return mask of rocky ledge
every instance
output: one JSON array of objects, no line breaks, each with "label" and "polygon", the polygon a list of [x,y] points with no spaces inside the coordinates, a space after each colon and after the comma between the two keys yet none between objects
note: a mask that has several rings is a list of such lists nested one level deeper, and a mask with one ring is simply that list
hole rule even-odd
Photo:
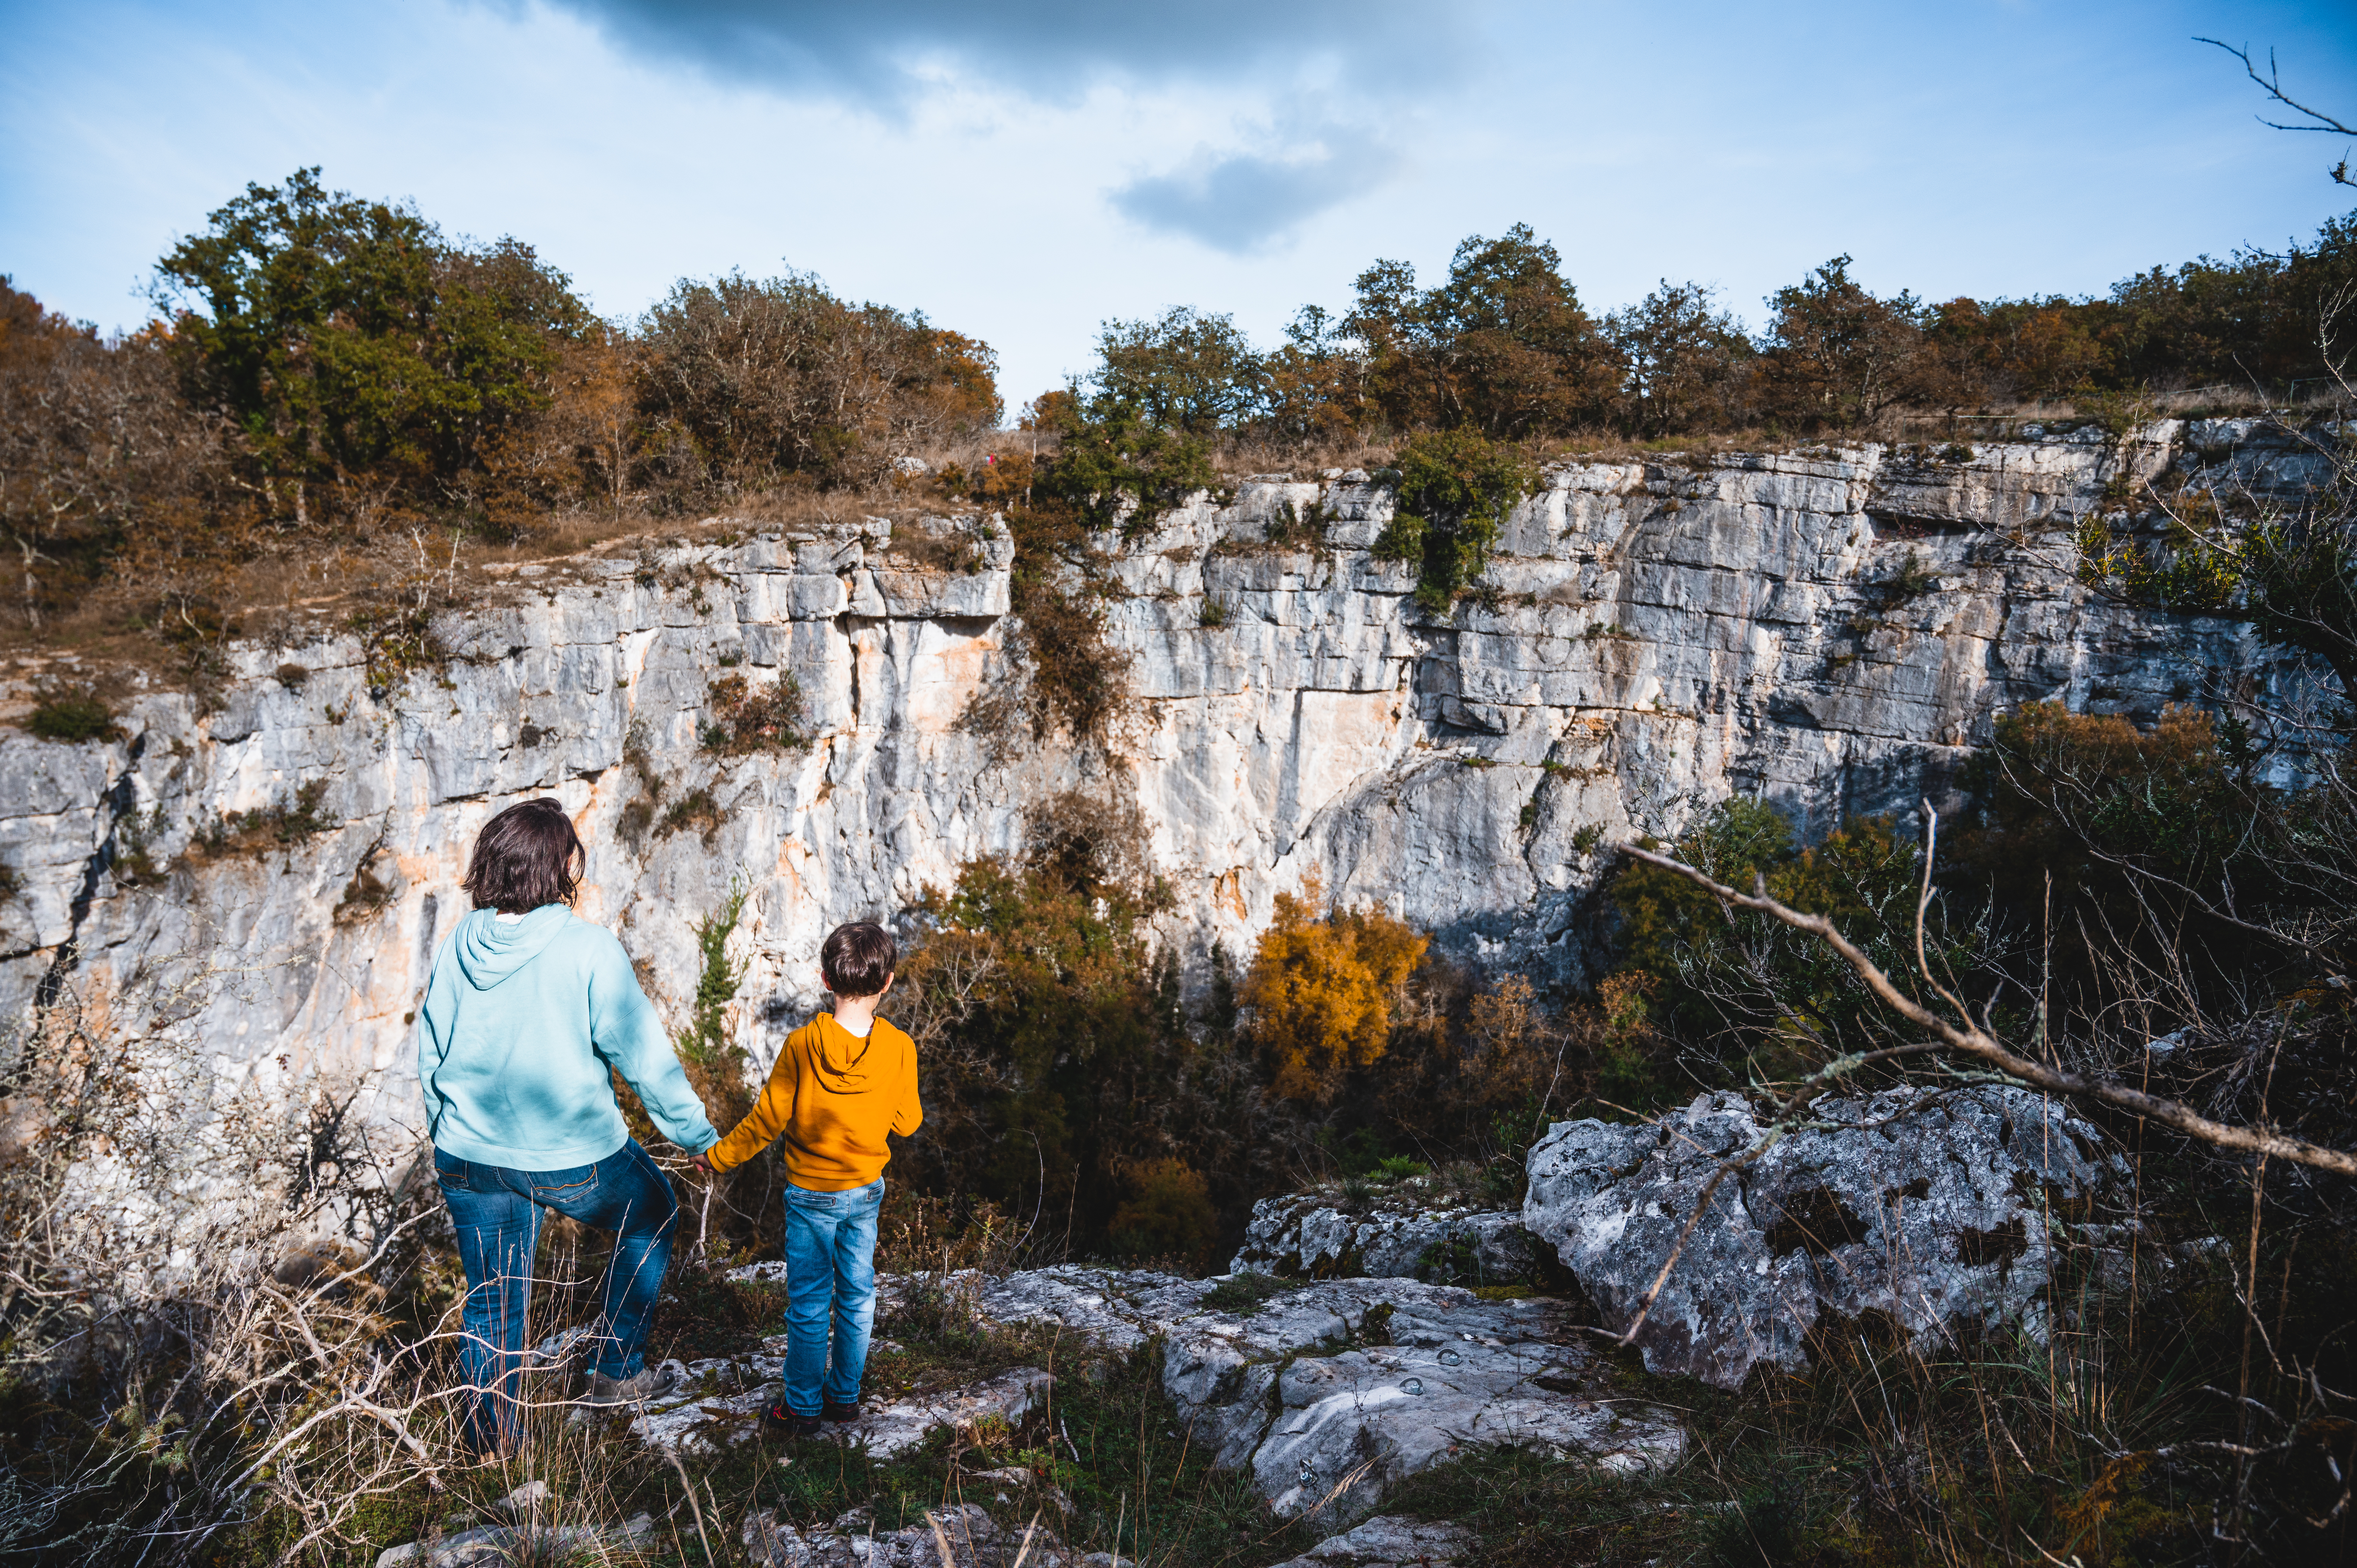
[{"label": "rocky ledge", "polygon": [[1408,1277],[1479,1285],[1523,1283],[1530,1278],[1535,1246],[1518,1212],[1478,1209],[1467,1205],[1433,1205],[1421,1188],[1422,1178],[1412,1178],[1383,1193],[1355,1201],[1337,1185],[1257,1202],[1242,1247],[1229,1265],[1232,1273],[1261,1273],[1285,1277]]},{"label": "rocky ledge", "polygon": [[1204,1280],[1069,1265],[995,1278],[961,1276],[982,1318],[1005,1325],[1052,1322],[1110,1348],[1127,1351],[1157,1339],[1163,1345],[1163,1385],[1196,1443],[1209,1445],[1219,1466],[1247,1469],[1277,1513],[1344,1521],[1368,1514],[1396,1482],[1476,1446],[1529,1446],[1620,1472],[1674,1464],[1684,1452],[1684,1433],[1668,1415],[1619,1391],[1610,1369],[1581,1342],[1581,1330],[1567,1305],[1540,1298],[1488,1299],[1473,1291],[1398,1279],[1335,1280],[1291,1287],[1256,1275]]}]

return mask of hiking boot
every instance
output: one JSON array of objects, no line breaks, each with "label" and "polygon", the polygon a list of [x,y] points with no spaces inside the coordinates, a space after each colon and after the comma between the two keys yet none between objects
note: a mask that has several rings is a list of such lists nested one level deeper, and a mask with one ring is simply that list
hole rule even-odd
[{"label": "hiking boot", "polygon": [[799,1415],[780,1404],[772,1406],[765,1412],[762,1422],[762,1431],[770,1436],[785,1438],[806,1439],[817,1436],[823,1428],[819,1417]]},{"label": "hiking boot", "polygon": [[849,1403],[839,1403],[828,1399],[823,1405],[823,1418],[827,1422],[839,1423],[854,1422],[862,1415],[861,1405],[856,1401]]},{"label": "hiking boot", "polygon": [[669,1395],[682,1386],[684,1380],[680,1369],[667,1363],[647,1368],[634,1376],[619,1380],[602,1373],[591,1372],[583,1402],[593,1407],[607,1407],[638,1403]]}]

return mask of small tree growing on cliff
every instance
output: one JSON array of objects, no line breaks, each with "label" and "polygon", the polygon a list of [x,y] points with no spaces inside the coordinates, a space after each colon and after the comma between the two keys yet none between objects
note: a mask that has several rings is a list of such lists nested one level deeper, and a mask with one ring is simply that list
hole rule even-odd
[{"label": "small tree growing on cliff", "polygon": [[1430,612],[1445,612],[1483,570],[1499,532],[1517,503],[1535,486],[1535,473],[1519,453],[1468,426],[1415,437],[1402,446],[1394,456],[1397,481],[1395,515],[1375,542],[1373,554],[1383,559],[1420,563],[1418,602]]}]

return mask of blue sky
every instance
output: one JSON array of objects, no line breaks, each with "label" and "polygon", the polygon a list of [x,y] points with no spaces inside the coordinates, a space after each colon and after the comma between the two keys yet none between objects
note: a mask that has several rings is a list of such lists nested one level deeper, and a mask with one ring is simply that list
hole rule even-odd
[{"label": "blue sky", "polygon": [[409,199],[452,232],[522,237],[566,269],[601,313],[635,316],[680,276],[807,268],[844,294],[920,309],[999,349],[1009,406],[1088,367],[1097,323],[1182,304],[1228,311],[1265,343],[1305,301],[1340,307],[1368,262],[1399,256],[1436,277],[1459,238],[1525,221],[1558,246],[1583,298],[1598,310],[1637,299],[1662,276],[1703,280],[1755,325],[1765,293],[1845,251],[1869,286],[1944,296],[2094,292],[2137,268],[2304,236],[2357,202],[2323,173],[2344,148],[2258,125],[2259,94],[2200,34],[2277,51],[2287,88],[2357,123],[2357,5],[2342,4],[1516,4],[1433,0],[1211,0],[1127,6],[1069,0],[980,6],[946,0],[548,0],[27,5],[0,0],[0,269],[55,309],[109,327],[138,323],[153,258],[242,187],[317,162],[331,187]]}]

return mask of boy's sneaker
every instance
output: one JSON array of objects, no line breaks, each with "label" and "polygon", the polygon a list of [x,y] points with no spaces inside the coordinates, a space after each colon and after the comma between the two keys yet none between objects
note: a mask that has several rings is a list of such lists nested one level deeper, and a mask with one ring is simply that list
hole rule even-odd
[{"label": "boy's sneaker", "polygon": [[823,1402],[823,1416],[826,1422],[841,1423],[858,1420],[862,1413],[861,1406],[856,1401],[846,1404],[828,1400]]},{"label": "boy's sneaker", "polygon": [[637,1403],[665,1396],[676,1391],[684,1381],[681,1368],[666,1363],[648,1368],[634,1376],[619,1380],[593,1370],[588,1379],[588,1388],[583,1402],[593,1407],[608,1407]]},{"label": "boy's sneaker", "polygon": [[822,1425],[820,1418],[797,1414],[780,1404],[772,1406],[763,1414],[762,1428],[766,1434],[777,1437],[805,1439],[818,1435]]}]

